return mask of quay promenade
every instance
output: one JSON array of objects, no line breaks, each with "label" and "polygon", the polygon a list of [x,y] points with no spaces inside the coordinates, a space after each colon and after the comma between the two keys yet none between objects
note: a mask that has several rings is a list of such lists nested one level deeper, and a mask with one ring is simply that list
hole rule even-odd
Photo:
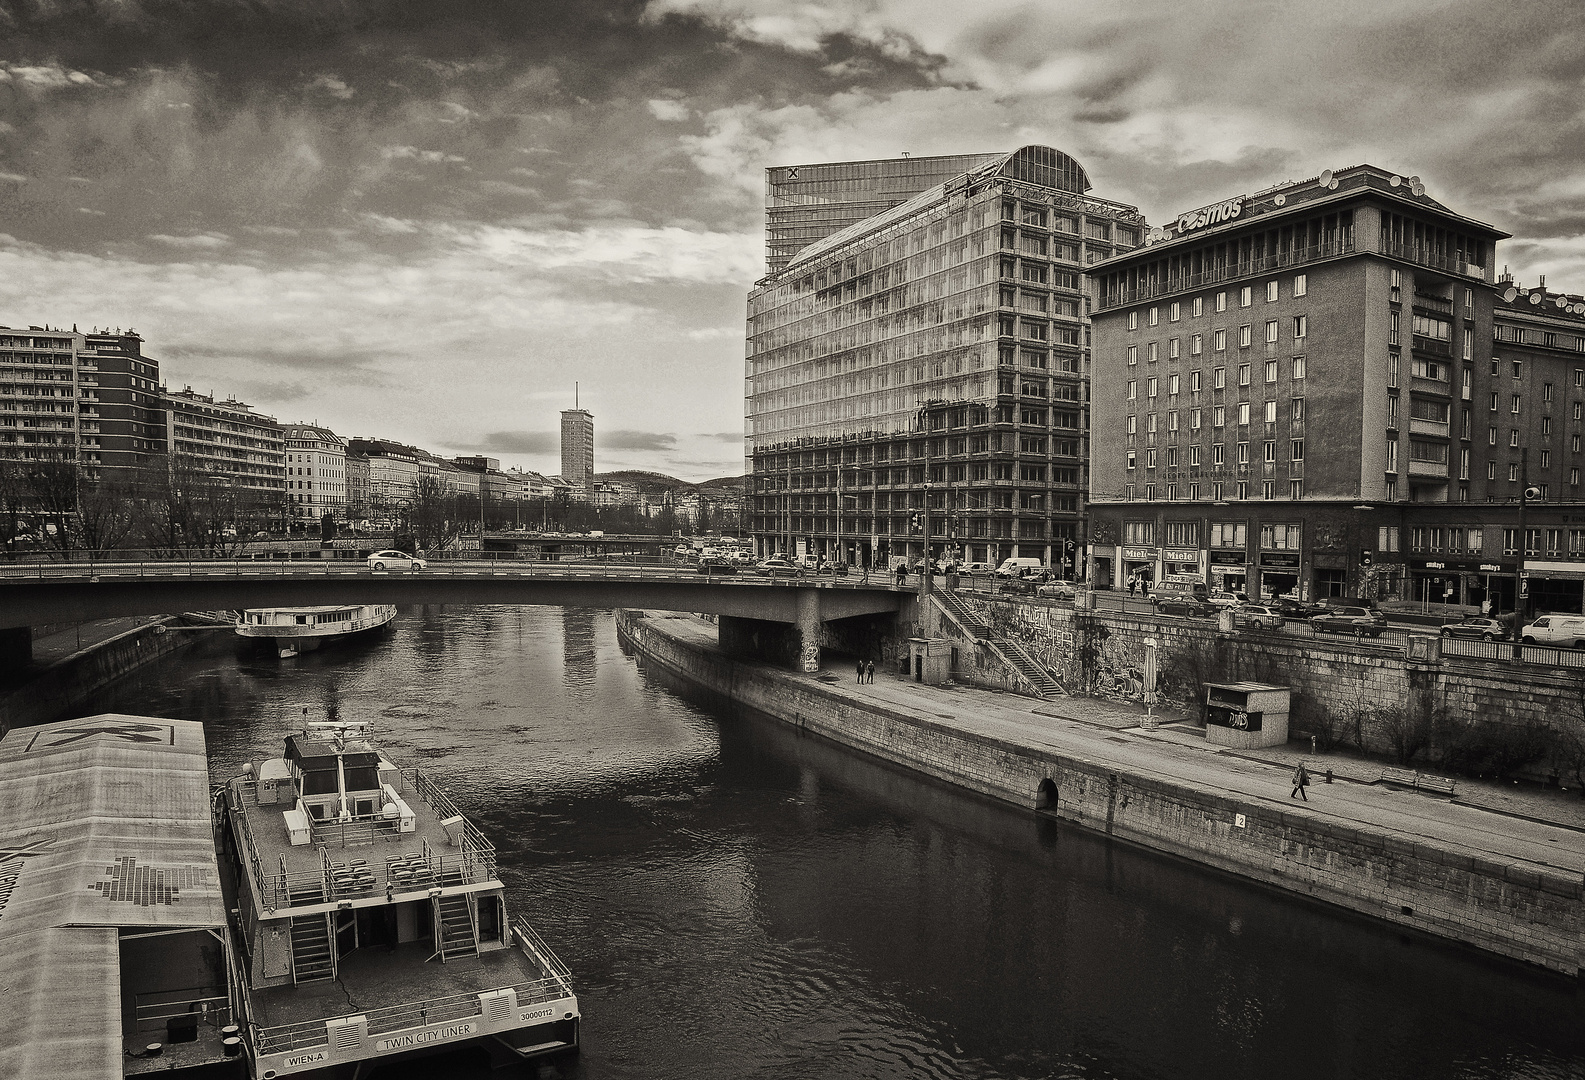
[{"label": "quay promenade", "polygon": [[[831,654],[818,674],[795,673],[720,653],[714,624],[695,617],[655,612],[624,617],[627,635],[644,656],[697,683],[847,745],[1026,807],[1041,807],[1090,828],[1439,936],[1472,944],[1574,975],[1580,971],[1585,869],[1585,825],[1576,794],[1460,780],[1452,799],[1380,783],[1381,765],[1339,755],[1307,756],[1299,746],[1240,752],[1208,745],[1196,729],[1169,714],[1157,730],[1145,730],[1141,711],[1114,703],[1073,698],[1045,701],[972,688],[926,686],[877,667],[876,683],[857,685],[848,659]],[[1293,765],[1302,758],[1314,776],[1307,803],[1290,798]],[[1320,782],[1330,766],[1337,782]]]}]

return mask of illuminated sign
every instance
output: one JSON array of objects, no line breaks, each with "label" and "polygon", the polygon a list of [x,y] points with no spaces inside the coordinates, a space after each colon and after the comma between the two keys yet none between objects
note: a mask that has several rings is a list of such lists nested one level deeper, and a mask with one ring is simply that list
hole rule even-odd
[{"label": "illuminated sign", "polygon": [[1245,198],[1241,197],[1180,215],[1177,221],[1177,230],[1180,235],[1201,228],[1237,219],[1241,214]]}]

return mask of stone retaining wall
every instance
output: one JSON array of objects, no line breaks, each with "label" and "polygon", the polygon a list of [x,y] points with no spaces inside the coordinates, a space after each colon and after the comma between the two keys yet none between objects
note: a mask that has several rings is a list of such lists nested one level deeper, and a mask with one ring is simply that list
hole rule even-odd
[{"label": "stone retaining wall", "polygon": [[1042,809],[1105,834],[1421,931],[1576,976],[1585,964],[1585,885],[1577,873],[1473,857],[1416,837],[1384,830],[1333,825],[1306,812],[1239,799],[1187,782],[1122,771],[1107,764],[1039,751],[844,697],[814,682],[759,665],[743,663],[673,636],[641,613],[618,612],[618,630],[648,662],[707,690],[844,745],[1017,806]]}]

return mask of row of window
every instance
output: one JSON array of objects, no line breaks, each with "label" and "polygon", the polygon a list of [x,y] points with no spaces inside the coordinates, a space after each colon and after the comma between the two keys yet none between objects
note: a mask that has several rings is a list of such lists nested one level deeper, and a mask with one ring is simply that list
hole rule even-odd
[{"label": "row of window", "polygon": [[[1290,421],[1302,421],[1305,417],[1305,398],[1291,398],[1285,411]],[[1252,422],[1252,402],[1238,402],[1235,407],[1236,425],[1247,426]],[[1262,422],[1269,424],[1277,423],[1279,415],[1279,404],[1275,399],[1262,402]],[[1227,405],[1211,406],[1211,427],[1216,430],[1227,426]],[[1188,418],[1188,430],[1199,431],[1203,427],[1204,409],[1197,407],[1186,411]],[[1180,430],[1180,410],[1171,410],[1166,413],[1166,431],[1173,432]],[[1125,419],[1125,433],[1130,437],[1138,434],[1138,414],[1129,414]],[[1158,413],[1146,413],[1145,433],[1152,434],[1158,432]]]},{"label": "row of window", "polygon": [[[1280,285],[1276,278],[1263,283],[1264,298],[1266,302],[1276,302],[1280,297]],[[1290,294],[1295,298],[1307,295],[1307,273],[1294,276]],[[1238,292],[1238,303],[1240,307],[1250,307],[1254,303],[1255,286],[1245,285]],[[1183,316],[1183,306],[1181,302],[1175,301],[1166,306],[1167,322],[1178,322]],[[1221,312],[1228,310],[1229,292],[1224,290],[1213,294],[1214,311]],[[1147,326],[1157,326],[1160,320],[1161,308],[1158,304],[1145,309],[1145,321]],[[1204,297],[1194,297],[1189,303],[1190,317],[1196,318],[1204,315]],[[1138,309],[1128,312],[1128,330],[1137,330],[1140,323]]]},{"label": "row of window", "polygon": [[[1308,338],[1308,326],[1307,315],[1292,316],[1292,339],[1297,342]],[[1279,342],[1279,320],[1268,320],[1264,325],[1264,341],[1270,345]],[[1212,330],[1213,351],[1221,352],[1227,350],[1227,331],[1224,327]],[[1253,324],[1238,326],[1238,348],[1246,348],[1251,346],[1253,338]],[[1156,363],[1160,358],[1160,341],[1145,342],[1145,358],[1147,363]],[[1167,360],[1177,360],[1181,355],[1181,338],[1167,338]],[[1202,355],[1204,343],[1203,334],[1194,334],[1189,337],[1189,356]],[[1139,363],[1140,347],[1132,344],[1126,347],[1126,360],[1128,365],[1133,366]]]},{"label": "row of window", "polygon": [[[1274,384],[1278,381],[1280,364],[1278,360],[1267,360],[1263,366],[1263,378],[1265,383]],[[1302,355],[1291,359],[1290,375],[1293,380],[1302,380],[1306,378],[1306,361]],[[1236,367],[1237,385],[1241,387],[1251,386],[1252,364],[1241,364]],[[1188,393],[1197,394],[1203,390],[1202,371],[1197,369],[1188,373]],[[1224,366],[1212,369],[1212,390],[1222,390],[1226,388],[1227,370]],[[1179,373],[1173,373],[1165,376],[1169,396],[1178,394],[1182,385]],[[1156,397],[1160,384],[1160,376],[1151,376],[1146,379],[1147,397]],[[1125,400],[1137,400],[1137,380],[1126,380],[1125,385]]]},{"label": "row of window", "polygon": [[[1260,545],[1263,550],[1284,551],[1300,549],[1302,542],[1302,526],[1297,524],[1261,524],[1259,528]],[[1248,522],[1210,522],[1208,530],[1209,546],[1213,548],[1247,548]],[[1201,522],[1197,521],[1165,522],[1161,532],[1162,546],[1187,548],[1200,546]],[[1154,546],[1157,534],[1156,522],[1148,520],[1124,521],[1122,532],[1124,544],[1132,546]]]},{"label": "row of window", "polygon": [[[1179,448],[1174,446],[1160,448],[1165,469],[1171,469],[1179,467]],[[1234,464],[1247,465],[1250,461],[1250,443],[1246,441],[1235,442]],[[1262,461],[1274,464],[1277,460],[1277,440],[1267,440],[1263,442]],[[1290,462],[1301,463],[1304,459],[1304,439],[1290,440]],[[1192,443],[1188,448],[1187,465],[1193,467],[1202,465],[1202,446]],[[1225,465],[1225,443],[1215,443],[1211,445],[1212,455],[1212,467]],[[1144,468],[1156,469],[1158,460],[1158,447],[1147,447],[1144,451]],[[1136,469],[1138,459],[1136,450],[1128,450],[1125,457],[1126,469],[1131,471]]]},{"label": "row of window", "polygon": [[[1129,502],[1141,498],[1146,501],[1157,501],[1159,488],[1165,501],[1202,501],[1202,491],[1208,491],[1207,497],[1215,503],[1230,499],[1246,502],[1251,499],[1251,483],[1246,480],[1237,480],[1230,490],[1225,482],[1213,481],[1205,485],[1193,480],[1183,485],[1173,481],[1164,484],[1146,483],[1141,488],[1132,483],[1124,484],[1124,498]],[[1279,498],[1279,481],[1266,480],[1261,482],[1259,499],[1271,501]],[[1303,478],[1290,478],[1286,483],[1286,499],[1297,500],[1304,497]]]}]

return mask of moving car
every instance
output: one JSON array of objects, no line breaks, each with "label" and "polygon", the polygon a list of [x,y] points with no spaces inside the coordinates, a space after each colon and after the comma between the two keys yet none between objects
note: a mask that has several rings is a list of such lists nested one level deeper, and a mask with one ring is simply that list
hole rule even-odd
[{"label": "moving car", "polygon": [[1034,582],[1021,578],[1014,577],[999,586],[999,591],[1005,595],[1033,595],[1036,591],[1037,587]]},{"label": "moving car", "polygon": [[1284,614],[1277,606],[1268,604],[1246,604],[1234,609],[1235,626],[1275,629],[1281,628],[1285,622]]},{"label": "moving car", "polygon": [[795,576],[798,572],[798,568],[794,563],[782,556],[773,556],[758,563],[755,567],[755,573],[764,576]]},{"label": "moving car", "polygon": [[1500,641],[1509,639],[1508,628],[1496,619],[1476,616],[1467,618],[1458,622],[1442,625],[1441,630],[1442,637],[1479,639],[1486,641]]},{"label": "moving car", "polygon": [[1546,644],[1577,648],[1585,646],[1585,617],[1550,614],[1541,616],[1521,629],[1521,640],[1527,644]]},{"label": "moving car", "polygon": [[1310,624],[1314,632],[1328,632],[1352,634],[1358,637],[1364,636],[1379,637],[1386,625],[1386,618],[1376,619],[1368,609],[1360,607],[1330,606],[1327,611],[1310,618]]},{"label": "moving car", "polygon": [[717,556],[701,558],[696,568],[697,572],[708,574],[735,574],[738,568],[735,562],[724,557]]},{"label": "moving car", "polygon": [[1075,583],[1067,581],[1053,581],[1038,586],[1036,591],[1038,596],[1061,600],[1076,600],[1078,588]]},{"label": "moving car", "polygon": [[1218,607],[1238,607],[1250,604],[1250,599],[1246,593],[1233,591],[1223,591],[1219,590],[1210,593],[1207,598],[1208,602]]},{"label": "moving car", "polygon": [[735,549],[728,557],[729,561],[735,566],[753,566],[755,563],[752,553],[744,549]]},{"label": "moving car", "polygon": [[1163,581],[1146,585],[1146,594],[1154,604],[1169,599],[1203,602],[1207,600],[1207,590],[1204,581],[1190,575],[1169,575]]},{"label": "moving car", "polygon": [[1156,601],[1156,609],[1159,614],[1198,617],[1213,616],[1217,609],[1214,605],[1191,594],[1170,594]]},{"label": "moving car", "polygon": [[977,561],[963,563],[959,565],[959,572],[963,574],[978,574],[991,573],[994,569],[990,563]]},{"label": "moving car", "polygon": [[1028,571],[1037,571],[1044,568],[1040,559],[1029,557],[1011,557],[1004,560],[1002,564],[996,569],[995,574],[1000,577],[1011,578],[1025,576]]},{"label": "moving car", "polygon": [[1271,604],[1275,606],[1284,618],[1307,619],[1326,610],[1323,605],[1301,600],[1290,596],[1280,596],[1272,599]]},{"label": "moving car", "polygon": [[386,550],[372,553],[368,559],[368,565],[371,570],[380,571],[390,569],[403,569],[411,571],[427,569],[427,561],[397,550]]}]

